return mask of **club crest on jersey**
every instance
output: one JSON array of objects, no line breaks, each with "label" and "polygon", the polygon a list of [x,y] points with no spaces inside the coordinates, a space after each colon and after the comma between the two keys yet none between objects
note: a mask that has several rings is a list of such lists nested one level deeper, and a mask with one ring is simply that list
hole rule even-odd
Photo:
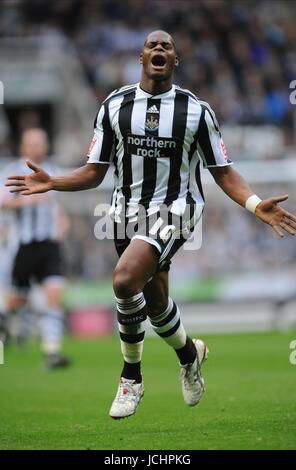
[{"label": "club crest on jersey", "polygon": [[159,125],[159,110],[158,110],[156,105],[152,105],[147,111],[146,115],[145,128],[146,130],[151,131],[155,131],[158,129]]}]

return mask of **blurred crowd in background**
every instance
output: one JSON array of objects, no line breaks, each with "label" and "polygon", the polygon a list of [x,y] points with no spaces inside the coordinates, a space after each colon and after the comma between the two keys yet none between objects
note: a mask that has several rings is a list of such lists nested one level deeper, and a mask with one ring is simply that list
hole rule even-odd
[{"label": "blurred crowd in background", "polygon": [[197,1],[179,0],[129,0],[124,2],[117,0],[65,0],[46,2],[37,0],[15,1],[11,0],[11,7],[4,10],[0,18],[0,36],[46,36],[48,41],[62,35],[68,37],[78,53],[85,68],[85,72],[100,101],[114,88],[134,81],[139,71],[137,55],[148,32],[157,27],[173,32],[182,64],[176,72],[175,81],[210,102],[222,121],[247,124],[272,123],[287,128],[287,139],[292,137],[288,131],[292,126],[292,115],[287,92],[290,81],[296,77],[296,32],[294,20],[296,7],[295,1],[229,0],[201,0]]},{"label": "blurred crowd in background", "polygon": [[[280,132],[281,144],[275,157],[283,159],[285,147],[295,149],[295,110],[289,101],[289,83],[296,78],[296,2],[288,0],[275,1],[261,0],[169,0],[55,0],[48,2],[37,0],[5,0],[1,2],[0,27],[0,38],[35,37],[46,46],[56,43],[63,46],[68,53],[79,57],[88,84],[100,103],[113,88],[138,81],[140,70],[138,56],[147,33],[155,29],[165,29],[173,34],[180,57],[180,67],[176,70],[175,81],[212,105],[225,132],[226,143],[236,138],[245,127],[252,126],[260,134],[261,126],[270,126],[270,132],[261,139],[251,137],[245,158],[256,159],[256,144],[272,150],[274,137]],[[263,227],[239,208],[228,209],[218,208],[212,202],[218,200],[218,192],[207,206],[204,221],[202,250],[195,257],[187,256],[185,269],[183,254],[177,262],[179,273],[189,276],[214,276],[220,273],[262,269],[279,269],[283,266],[296,266],[296,247],[293,239],[279,242]],[[88,278],[109,277],[116,258],[111,242],[100,242],[94,239],[92,228],[94,221],[92,215],[72,215],[72,227],[66,241],[68,271],[73,275]],[[33,105],[23,110],[17,122],[20,130],[25,126],[47,122],[38,118],[38,112],[42,114],[42,106],[37,112]],[[9,138],[0,152],[2,156],[15,155],[15,146],[7,144]],[[60,138],[63,147],[63,134]],[[271,185],[269,193],[274,192]]]}]

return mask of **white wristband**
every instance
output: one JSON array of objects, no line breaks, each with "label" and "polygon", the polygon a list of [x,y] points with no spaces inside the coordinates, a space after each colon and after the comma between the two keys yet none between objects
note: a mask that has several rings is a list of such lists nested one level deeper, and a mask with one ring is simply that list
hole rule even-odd
[{"label": "white wristband", "polygon": [[262,200],[257,195],[253,194],[246,200],[245,204],[245,208],[249,211],[255,214],[255,211],[257,206]]}]

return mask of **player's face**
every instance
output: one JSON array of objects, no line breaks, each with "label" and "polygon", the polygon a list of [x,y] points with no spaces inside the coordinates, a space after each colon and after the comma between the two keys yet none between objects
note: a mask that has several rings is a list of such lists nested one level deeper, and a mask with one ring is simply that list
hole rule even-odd
[{"label": "player's face", "polygon": [[163,32],[150,33],[147,38],[140,56],[140,63],[142,64],[144,73],[147,77],[156,81],[162,81],[167,80],[172,76],[174,68],[178,63],[178,59],[174,45],[171,36]]},{"label": "player's face", "polygon": [[47,154],[48,148],[48,142],[47,137],[45,132],[40,129],[34,129],[25,131],[22,137],[20,149],[22,156],[31,160],[36,163],[42,162]]}]

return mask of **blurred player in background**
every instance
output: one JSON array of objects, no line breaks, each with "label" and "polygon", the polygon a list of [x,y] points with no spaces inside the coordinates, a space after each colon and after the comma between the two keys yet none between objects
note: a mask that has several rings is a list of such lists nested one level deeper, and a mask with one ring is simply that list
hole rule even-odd
[{"label": "blurred player in background", "polygon": [[[46,367],[51,368],[67,367],[70,363],[69,359],[61,355],[64,324],[64,319],[62,303],[65,280],[63,276],[59,240],[61,214],[61,209],[54,194],[46,195],[33,195],[28,198],[18,195],[13,195],[9,193],[2,195],[2,208],[14,213],[15,217],[14,237],[18,239],[19,245],[13,263],[11,285],[7,298],[6,309],[8,313],[17,313],[20,321],[20,328],[19,335],[25,339],[30,332],[31,318],[28,296],[33,282],[38,282],[42,288],[44,300],[41,304],[42,311],[40,317],[40,332],[42,340],[42,350],[44,354]],[[9,167],[9,171],[26,172],[26,159],[29,158],[33,162],[39,165],[46,171],[55,172],[53,165],[46,160],[48,149],[48,138],[46,132],[39,128],[32,128],[23,132],[20,143],[20,150],[21,158]]]},{"label": "blurred player in background", "polygon": [[[279,207],[278,203],[287,199],[288,195],[262,200],[256,196],[242,176],[231,166],[214,112],[207,103],[200,100],[189,91],[173,84],[172,79],[174,69],[179,63],[174,42],[171,36],[163,31],[153,31],[146,39],[140,58],[142,73],[140,83],[115,90],[104,102],[95,121],[95,132],[88,154],[88,163],[69,175],[58,177],[51,176],[35,164],[28,162],[28,166],[33,170],[32,174],[11,176],[7,185],[16,187],[11,191],[27,195],[46,192],[50,190],[73,191],[96,187],[102,182],[111,162],[113,162],[115,186],[110,214],[115,222],[115,245],[120,258],[114,272],[113,285],[117,309],[120,337],[124,363],[117,393],[110,410],[110,417],[119,419],[134,414],[144,392],[141,370],[141,362],[145,329],[144,323],[148,314],[154,331],[175,351],[180,362],[183,397],[186,404],[192,406],[199,402],[204,391],[204,381],[201,375],[201,365],[209,353],[203,341],[189,338],[181,321],[179,309],[175,302],[169,297],[168,274],[171,258],[182,245],[202,214],[204,199],[200,178],[200,161],[209,169],[216,182],[227,195],[237,203],[254,213],[262,221],[270,225],[280,236],[284,236],[283,230],[292,235],[296,234],[296,217]],[[119,235],[121,228],[134,223],[135,234],[129,237],[126,231],[123,237]],[[155,225],[150,225],[149,218],[156,215]],[[167,221],[162,216],[163,209],[167,208]],[[140,214],[140,208],[145,208],[146,214]]]},{"label": "blurred player in background", "polygon": [[2,210],[3,203],[7,197],[7,191],[1,188],[0,191],[0,257],[1,261],[0,266],[0,339],[4,344],[7,340],[8,336],[7,307],[6,302],[6,293],[10,285],[10,275],[14,256],[17,249],[17,240],[14,219],[15,219],[12,211],[6,210]]}]

